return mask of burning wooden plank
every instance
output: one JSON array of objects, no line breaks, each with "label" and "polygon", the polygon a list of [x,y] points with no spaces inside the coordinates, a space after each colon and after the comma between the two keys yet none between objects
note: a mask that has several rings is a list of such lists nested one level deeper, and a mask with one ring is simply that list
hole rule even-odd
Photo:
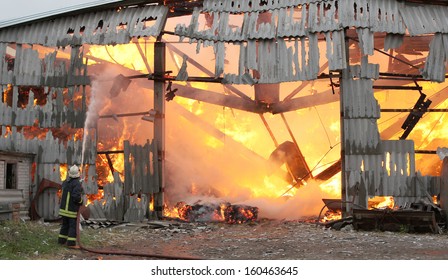
[{"label": "burning wooden plank", "polygon": [[238,223],[238,224],[247,222],[256,221],[258,216],[258,208],[246,205],[233,205],[229,203],[213,204],[196,204],[190,205],[183,202],[178,202],[172,210],[167,208],[164,214],[165,216],[178,218],[185,221],[192,222],[224,222],[233,224]]}]

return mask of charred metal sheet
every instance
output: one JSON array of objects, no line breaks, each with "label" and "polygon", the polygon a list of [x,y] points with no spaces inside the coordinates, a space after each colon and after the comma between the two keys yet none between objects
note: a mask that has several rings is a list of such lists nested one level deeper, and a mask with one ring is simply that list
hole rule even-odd
[{"label": "charred metal sheet", "polygon": [[295,9],[278,9],[278,16],[277,37],[293,37],[297,36],[300,37],[307,35],[306,20],[307,16],[307,9],[303,8],[297,13],[300,13],[300,18],[298,19],[295,18]]},{"label": "charred metal sheet", "polygon": [[126,198],[124,198],[129,200],[129,201],[127,205],[129,205],[124,215],[124,221],[127,222],[139,222],[143,221],[146,216],[146,214],[148,207],[148,199],[146,195],[142,194],[139,198],[137,195],[133,195]]},{"label": "charred metal sheet", "polygon": [[[362,65],[351,65],[350,68],[350,74],[352,78],[361,78],[377,80],[379,77],[379,64],[363,63],[360,64]],[[368,57],[363,57],[362,60],[364,60]]]},{"label": "charred metal sheet", "polygon": [[448,33],[448,6],[430,5],[425,5],[405,4],[400,10],[400,14],[403,19],[408,31],[411,36],[426,34],[437,33]]},{"label": "charred metal sheet", "polygon": [[[18,105],[19,96],[26,93],[20,93],[19,86],[2,86],[3,93],[6,89],[12,92],[12,100],[10,105],[8,101],[0,102],[0,124],[14,126],[34,126],[37,121],[39,128],[45,128],[60,127],[64,124],[69,124],[74,128],[80,128],[84,127],[84,112],[79,110],[74,110],[73,105],[73,99],[76,89],[73,87],[68,88],[68,94],[67,99],[71,101],[67,107],[64,104],[64,88],[46,88],[41,91],[46,95],[46,99],[45,105],[34,105],[35,92],[41,89],[37,87],[29,87],[27,103],[22,100]],[[82,94],[78,92],[77,95]]]},{"label": "charred metal sheet", "polygon": [[40,217],[46,220],[53,221],[59,219],[59,205],[58,188],[48,188],[43,190],[40,194],[35,202],[35,210]]},{"label": "charred metal sheet", "polygon": [[440,233],[440,229],[436,221],[435,212],[431,211],[405,210],[392,210],[388,209],[380,210],[375,210],[353,209],[353,225],[356,230],[371,230],[394,231],[401,231],[406,230],[409,232],[425,232]]},{"label": "charred metal sheet", "polygon": [[422,176],[415,173],[414,145],[413,141],[407,140],[396,140],[392,141],[381,141],[381,145],[379,151],[375,154],[345,155],[346,171],[346,184],[348,187],[348,194],[350,199],[356,197],[358,203],[362,198],[360,191],[365,191],[364,196],[364,200],[369,196],[394,196],[397,205],[404,205],[405,202],[412,202],[438,194],[440,190],[440,177]]},{"label": "charred metal sheet", "polygon": [[382,32],[404,34],[405,32],[405,27],[402,19],[400,15],[400,10],[403,4],[395,0],[377,0],[373,1],[367,0],[346,0],[342,1],[337,1],[338,5],[338,13],[341,24],[345,27],[369,28],[374,32]]},{"label": "charred metal sheet", "polygon": [[91,12],[73,16],[67,16],[26,25],[16,26],[0,29],[0,42],[24,44],[37,44],[45,46],[50,46],[65,47],[71,45],[94,44],[101,45],[129,43],[132,38],[147,36],[158,36],[164,26],[169,7],[161,6],[128,7],[120,10],[107,10],[99,12]]},{"label": "charred metal sheet", "polygon": [[404,35],[403,34],[399,34],[387,33],[385,39],[384,46],[384,50],[387,51],[390,49],[395,49],[400,48],[400,47],[403,43],[404,39]]},{"label": "charred metal sheet", "polygon": [[359,118],[354,118],[352,119],[346,119],[344,126],[344,132],[347,136],[346,137],[345,145],[347,154],[364,154],[375,153],[378,149],[380,141],[376,120],[377,119]]},{"label": "charred metal sheet", "polygon": [[373,92],[372,85],[373,87],[373,80],[361,79],[355,80],[349,79],[344,81],[344,90],[347,89],[347,94],[343,94],[341,98],[344,98],[344,116],[348,118],[359,118],[380,119],[380,108],[378,102],[375,98]]},{"label": "charred metal sheet", "polygon": [[[308,17],[301,20],[307,20],[308,32],[326,32],[340,30],[343,28],[340,21],[335,19],[339,18],[338,11],[336,7],[338,1],[328,1],[330,2],[321,1],[319,2],[311,3],[308,6]],[[301,8],[304,9],[304,7]]]},{"label": "charred metal sheet", "polygon": [[326,52],[326,56],[329,64],[329,71],[340,70],[345,69],[347,66],[346,61],[347,63],[346,55],[344,31],[334,31],[332,32],[325,32],[326,44],[327,48]]},{"label": "charred metal sheet", "polygon": [[446,62],[448,55],[448,34],[436,33],[433,39],[430,44],[429,54],[426,60],[425,66],[422,72],[422,76],[426,79],[441,82],[445,81],[446,66]]},{"label": "charred metal sheet", "polygon": [[317,2],[331,2],[331,0],[279,0],[269,1],[257,0],[253,1],[241,0],[233,0],[229,1],[225,0],[204,0],[203,5],[204,11],[210,12],[214,11],[227,12],[237,13],[250,12],[258,12],[298,6],[299,5]]},{"label": "charred metal sheet", "polygon": [[155,185],[156,178],[158,178],[156,173],[157,171],[153,166],[154,158],[157,158],[157,151],[155,147],[154,141],[146,143],[144,146],[136,145],[130,145],[129,141],[124,141],[124,156],[125,178],[124,193],[128,194],[145,193],[153,194],[160,191],[159,187]]},{"label": "charred metal sheet", "polygon": [[104,193],[104,197],[98,200],[95,200],[87,206],[88,210],[86,213],[82,213],[86,219],[97,220],[121,221],[123,218],[124,213],[123,212],[124,208],[123,203],[124,199],[123,194],[123,184],[117,172],[114,172],[114,181],[103,186]]},{"label": "charred metal sheet", "polygon": [[[83,53],[79,47],[72,47],[70,61],[56,60],[57,51],[48,53],[40,60],[38,51],[31,48],[24,48],[21,44],[17,44],[15,49],[16,53],[11,67],[7,61],[2,59],[1,66],[1,71],[0,84],[8,84],[30,86],[39,86],[64,87],[75,85],[90,85],[90,80],[87,74],[87,66],[83,61]],[[5,57],[7,44],[3,42],[0,46],[0,53],[1,57]]]},{"label": "charred metal sheet", "polygon": [[[14,152],[20,152],[24,153],[37,154],[39,163],[53,163],[55,162],[71,164],[80,163],[82,156],[82,141],[76,141],[70,140],[65,144],[60,140],[53,137],[51,131],[47,132],[45,140],[40,140],[36,137],[28,140],[22,133],[18,132],[16,127],[14,125],[8,133],[5,126],[2,126],[2,137],[0,137],[0,150]],[[96,157],[96,150],[92,149],[89,149],[84,156],[84,163],[95,165]],[[95,140],[93,136],[91,139],[87,139],[87,146],[91,147],[95,147]]]},{"label": "charred metal sheet", "polygon": [[245,47],[240,48],[240,58],[244,58],[240,67],[240,72],[248,72],[251,70],[257,70],[259,77],[252,77],[252,79],[248,79],[244,76],[228,73],[224,74],[224,80],[228,83],[235,83],[235,84],[251,82],[266,83],[276,83],[288,81],[309,80],[316,79],[319,71],[319,54],[317,34],[310,34],[309,39],[303,38],[292,39],[292,46],[288,47],[285,40],[280,39],[276,41],[259,41],[258,44],[254,41],[249,41]]},{"label": "charred metal sheet", "polygon": [[356,30],[358,34],[358,38],[361,51],[362,55],[373,55],[374,49],[374,32],[367,28],[357,28]]},{"label": "charred metal sheet", "polygon": [[[295,1],[280,1],[204,1],[203,12],[213,12],[214,17],[222,13],[249,13],[256,14],[268,10],[273,13],[278,20],[277,36],[303,36],[304,32],[325,32],[343,29],[345,27],[369,28],[373,32],[385,32],[399,34],[405,34],[405,27],[399,11],[404,4],[394,0],[374,0],[376,1],[362,0],[326,1],[305,1],[301,0]],[[293,11],[298,5],[301,10],[302,15],[296,23],[293,17]],[[259,38],[270,38],[276,34],[255,34]],[[234,36],[233,40],[238,40]],[[291,33],[292,29],[296,31]],[[284,30],[288,30],[285,34]],[[227,41],[232,39],[228,38]]]}]

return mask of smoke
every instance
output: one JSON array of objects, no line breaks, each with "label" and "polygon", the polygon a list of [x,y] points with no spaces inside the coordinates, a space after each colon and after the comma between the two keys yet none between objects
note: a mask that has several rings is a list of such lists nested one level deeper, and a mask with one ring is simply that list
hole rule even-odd
[{"label": "smoke", "polygon": [[84,164],[84,154],[85,152],[87,139],[89,135],[89,129],[96,127],[100,110],[106,106],[106,104],[110,102],[110,98],[109,94],[104,85],[104,81],[110,82],[113,77],[113,73],[105,71],[100,74],[102,75],[93,76],[92,75],[93,79],[91,83],[91,88],[89,104],[87,109],[85,122],[84,127],[81,165]]},{"label": "smoke", "polygon": [[290,196],[283,196],[275,199],[269,198],[260,198],[243,201],[240,203],[258,207],[259,209],[258,217],[260,218],[294,220],[301,219],[308,217],[316,217],[324,205],[322,199],[325,195],[321,190],[317,182],[311,181],[305,186],[303,186],[296,191],[294,195]]}]

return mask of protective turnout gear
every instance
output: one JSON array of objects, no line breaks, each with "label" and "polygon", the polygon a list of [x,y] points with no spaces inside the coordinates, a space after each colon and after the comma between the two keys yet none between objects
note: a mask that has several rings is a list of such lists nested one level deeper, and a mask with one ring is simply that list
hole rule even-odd
[{"label": "protective turnout gear", "polygon": [[62,216],[62,224],[59,236],[58,243],[63,244],[67,243],[68,246],[76,246],[76,235],[77,237],[76,229],[77,225],[76,220],[79,209],[83,202],[83,196],[82,198],[83,191],[79,177],[79,170],[76,165],[70,167],[68,179],[62,183],[62,194],[59,215]]}]

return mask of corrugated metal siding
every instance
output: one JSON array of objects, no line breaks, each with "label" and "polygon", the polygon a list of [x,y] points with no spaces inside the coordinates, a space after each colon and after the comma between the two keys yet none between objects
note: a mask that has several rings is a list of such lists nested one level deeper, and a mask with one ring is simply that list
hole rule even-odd
[{"label": "corrugated metal siding", "polygon": [[[224,74],[224,80],[228,83],[241,84],[255,81],[261,84],[270,83],[276,83],[288,81],[310,80],[316,79],[319,71],[319,52],[317,34],[310,34],[308,41],[305,37],[292,39],[290,42],[291,46],[288,47],[285,40],[281,39],[274,41],[255,41],[249,40],[247,44],[240,47],[240,57],[239,74],[232,74],[228,73]],[[249,72],[256,69],[260,77],[247,79],[243,73]],[[222,69],[223,65],[223,60],[220,65],[216,69]],[[215,63],[219,63],[218,59]]]},{"label": "corrugated metal siding", "polygon": [[[182,37],[194,38],[196,40],[227,41],[245,41],[249,39],[272,39],[285,36],[292,37],[298,37],[305,36],[309,33],[341,30],[346,27],[368,28],[371,32],[383,32],[405,34],[405,27],[399,11],[403,4],[394,0],[345,0],[343,1],[280,1],[269,1],[261,6],[259,1],[233,1],[204,1],[203,10],[196,9],[189,26],[182,24],[176,26],[175,33]],[[211,12],[213,19],[213,23],[210,29],[198,31],[198,18],[200,12]],[[229,29],[228,22],[230,13],[245,13],[242,28]],[[261,17],[265,17],[268,9],[272,15],[272,20],[259,24]],[[298,17],[294,16],[294,8],[305,3],[300,12],[302,16]]]},{"label": "corrugated metal siding", "polygon": [[379,149],[380,138],[377,126],[376,119],[358,118],[352,119],[345,119],[344,124],[345,142],[345,150],[347,154],[364,154],[377,153]]},{"label": "corrugated metal siding", "polygon": [[344,33],[343,31],[335,31],[331,32],[326,32],[324,33],[326,40],[326,55],[328,62],[330,71],[341,70],[346,68],[347,64]]},{"label": "corrugated metal siding", "polygon": [[57,191],[59,191],[55,188],[47,188],[40,194],[36,202],[36,210],[38,215],[46,220],[54,220],[58,219],[59,215],[59,198],[57,195]]},{"label": "corrugated metal siding", "polygon": [[5,189],[5,162],[4,160],[0,160],[0,190],[3,189]]},{"label": "corrugated metal siding", "polygon": [[374,98],[373,89],[373,80],[361,79],[355,80],[347,79],[343,81],[344,85],[344,93],[347,89],[347,94],[342,95],[344,107],[344,116],[348,118],[359,118],[380,119],[380,107],[378,101]]},{"label": "corrugated metal siding", "polygon": [[[161,6],[146,6],[144,7],[136,7],[123,9],[118,12],[114,10],[87,13],[75,16],[66,16],[52,20],[34,23],[27,25],[5,28],[0,30],[0,42],[24,44],[37,44],[45,46],[52,46],[63,47],[71,45],[94,44],[104,45],[109,44],[120,44],[129,43],[133,37],[152,36],[158,36],[163,28],[169,7]],[[155,19],[153,26],[146,26],[145,20]]]},{"label": "corrugated metal siding", "polygon": [[[51,131],[47,132],[45,140],[40,140],[36,138],[30,139],[25,138],[22,133],[17,132],[17,128],[12,126],[12,134],[5,137],[0,137],[0,150],[5,151],[38,154],[38,163],[55,163],[53,162],[73,164],[76,163],[81,163],[82,153],[82,141],[76,141],[70,140],[65,144],[61,141],[53,137]],[[96,149],[87,149],[84,158],[84,164],[95,164],[96,160]],[[86,140],[89,147],[96,147],[96,141],[93,137]],[[2,135],[6,135],[6,127],[2,126]]]},{"label": "corrugated metal siding", "polygon": [[442,82],[445,80],[446,66],[446,62],[448,55],[448,34],[436,33],[434,37],[430,44],[429,54],[425,63],[425,66],[422,72],[423,77],[435,81]]},{"label": "corrugated metal siding", "polygon": [[411,36],[426,34],[437,33],[448,33],[448,7],[439,5],[419,5],[407,4],[402,6],[400,10],[400,14],[406,26],[408,31]]},{"label": "corrugated metal siding", "polygon": [[154,168],[154,162],[150,161],[155,157],[154,155],[158,153],[154,148],[154,139],[151,144],[147,142],[144,146],[136,145],[130,145],[129,141],[124,141],[124,150],[125,162],[124,166],[125,178],[124,192],[127,194],[132,193],[139,193],[139,192],[152,194],[155,193],[160,192],[160,186],[155,185],[155,178],[157,178],[156,170]]},{"label": "corrugated metal siding", "polygon": [[332,0],[293,0],[278,0],[264,1],[264,4],[259,1],[235,0],[204,0],[203,5],[203,10],[209,12],[217,11],[222,12],[242,13],[243,12],[257,12],[278,9],[290,7],[294,7],[300,5],[308,3],[319,2],[332,2]]},{"label": "corrugated metal siding", "polygon": [[[38,105],[34,105],[34,93],[31,87],[28,100],[28,104],[24,108],[16,106],[19,94],[19,90],[18,86],[13,86],[13,107],[0,101],[0,124],[12,126],[34,126],[36,119],[40,128],[45,128],[60,127],[64,124],[69,124],[74,128],[84,128],[84,112],[79,110],[75,110],[72,105],[74,101],[73,98],[75,91],[75,87],[70,87],[68,90],[69,105],[65,106],[63,102],[65,88],[47,88],[47,100],[46,104],[42,106]],[[7,87],[3,85],[2,89],[5,90]],[[83,94],[78,92],[77,94]]]},{"label": "corrugated metal siding", "polygon": [[[62,88],[77,85],[90,85],[90,80],[87,74],[87,65],[83,63],[83,56],[82,49],[78,47],[72,47],[70,60],[64,61],[60,60],[56,61],[57,51],[46,54],[44,58],[40,59],[38,51],[31,48],[25,48],[20,44],[16,44],[16,54],[14,60],[14,66],[13,71],[7,69],[7,62],[4,58],[0,63],[0,84],[6,85],[9,84],[31,86],[48,86]],[[5,43],[0,43],[0,57],[5,57],[7,44]],[[68,72],[66,64],[68,64]]]},{"label": "corrugated metal siding", "polygon": [[1,204],[6,203],[19,203],[23,202],[23,190],[15,189],[2,189],[4,190],[0,190],[0,202]]}]

